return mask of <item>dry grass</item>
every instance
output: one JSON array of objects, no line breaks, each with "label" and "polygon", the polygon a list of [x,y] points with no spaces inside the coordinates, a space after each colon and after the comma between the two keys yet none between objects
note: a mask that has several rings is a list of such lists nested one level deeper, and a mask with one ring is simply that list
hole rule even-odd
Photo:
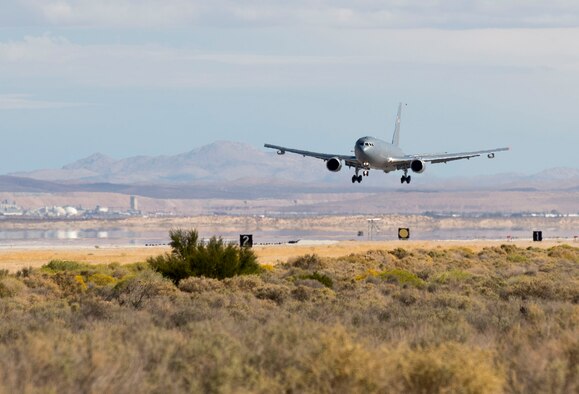
[{"label": "dry grass", "polygon": [[[18,275],[0,272],[0,392],[329,392],[444,393],[568,393],[579,391],[579,249],[567,246],[540,248],[496,244],[443,247],[404,243],[382,249],[381,244],[369,243],[361,254],[348,245],[337,258],[311,254],[311,250],[288,259],[262,257],[264,262],[279,262],[260,274],[222,280],[192,278],[182,281],[178,288],[152,271],[144,264],[88,264],[60,261],[40,269],[19,271]],[[337,253],[334,247],[325,247],[329,254]]]},{"label": "dry grass", "polygon": [[105,264],[113,262],[124,264],[139,262],[144,261],[148,258],[156,256],[169,249],[169,247],[101,247],[97,248],[93,247],[86,247],[82,248],[49,248],[27,249],[0,249],[0,269],[7,269],[13,273],[23,268],[30,267],[36,268],[41,266],[52,260],[62,260],[75,261],[93,264]]},{"label": "dry grass", "polygon": [[[7,269],[13,273],[25,267],[39,267],[51,260],[69,260],[97,264],[116,262],[123,264],[140,262],[169,250],[169,246],[151,247],[113,247],[88,247],[54,248],[46,247],[33,249],[27,248],[18,248],[0,249],[0,269]],[[338,257],[352,253],[365,253],[370,250],[379,249],[394,249],[401,246],[407,250],[422,249],[432,249],[464,246],[474,251],[478,251],[485,247],[498,246],[505,242],[499,241],[381,241],[372,242],[342,241],[335,244],[327,245],[299,245],[301,244],[258,246],[254,248],[261,264],[278,264],[296,256],[308,254],[315,254],[322,257]],[[561,244],[561,241],[548,241],[537,243],[525,241],[517,241],[511,243],[521,248],[531,247],[548,248]]]}]

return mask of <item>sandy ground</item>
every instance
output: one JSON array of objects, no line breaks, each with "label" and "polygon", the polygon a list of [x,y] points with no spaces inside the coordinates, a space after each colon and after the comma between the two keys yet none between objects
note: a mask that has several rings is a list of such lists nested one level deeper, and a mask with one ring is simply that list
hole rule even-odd
[{"label": "sandy ground", "polygon": [[[541,242],[523,241],[485,241],[379,241],[371,242],[343,241],[328,245],[305,245],[293,244],[258,246],[254,248],[261,264],[276,264],[284,262],[293,257],[309,254],[316,254],[323,257],[337,257],[357,253],[363,253],[369,250],[384,249],[391,250],[398,247],[402,247],[406,249],[466,247],[476,251],[489,246],[498,246],[507,243],[523,248],[530,246],[546,248],[565,243],[579,248],[579,242],[549,240]],[[149,257],[158,255],[170,250],[169,247],[101,247],[97,248],[88,246],[83,248],[53,247],[19,248],[12,248],[0,249],[0,269],[7,269],[12,273],[26,267],[39,267],[53,260],[70,260],[98,264],[118,262],[122,264],[145,261]]]}]

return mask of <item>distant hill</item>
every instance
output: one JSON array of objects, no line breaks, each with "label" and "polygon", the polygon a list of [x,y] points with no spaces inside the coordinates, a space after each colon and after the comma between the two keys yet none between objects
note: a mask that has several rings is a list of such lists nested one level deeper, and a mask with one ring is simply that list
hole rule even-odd
[{"label": "distant hill", "polygon": [[51,181],[101,182],[138,184],[142,183],[153,184],[164,183],[223,182],[243,179],[260,180],[265,183],[272,179],[296,179],[307,182],[316,181],[330,181],[329,172],[323,170],[323,163],[313,159],[303,160],[299,157],[289,155],[280,161],[274,152],[265,152],[243,143],[224,141],[219,141],[181,154],[170,156],[138,156],[117,160],[102,154],[97,153],[64,166],[60,169],[45,169],[28,172],[13,173],[9,175]]},{"label": "distant hill", "polygon": [[[263,193],[269,195],[287,191],[340,192],[371,192],[376,190],[427,191],[445,190],[449,191],[490,190],[530,191],[541,190],[579,191],[579,169],[571,168],[550,169],[531,175],[508,173],[471,177],[438,178],[431,176],[417,176],[411,185],[398,185],[398,174],[381,175],[375,172],[360,185],[350,185],[352,171],[345,168],[340,173],[332,173],[326,170],[322,161],[290,154],[279,157],[274,151],[264,151],[243,143],[227,141],[219,141],[181,154],[156,156],[137,156],[118,160],[102,154],[97,153],[64,166],[59,169],[42,169],[11,174],[0,183],[0,191],[34,190],[41,189],[58,191],[75,189],[108,191],[129,190],[145,190],[156,195],[183,197],[204,193],[210,195],[210,191],[241,195]],[[32,183],[33,180],[50,183]]]}]

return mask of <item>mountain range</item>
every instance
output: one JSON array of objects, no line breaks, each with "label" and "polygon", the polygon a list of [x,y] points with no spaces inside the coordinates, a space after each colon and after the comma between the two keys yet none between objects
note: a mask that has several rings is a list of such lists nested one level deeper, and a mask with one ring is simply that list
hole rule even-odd
[{"label": "mountain range", "polygon": [[281,160],[276,160],[275,154],[259,150],[247,144],[227,141],[219,141],[181,154],[156,156],[138,156],[117,160],[105,155],[98,153],[66,165],[59,169],[42,169],[28,172],[14,173],[9,175],[48,181],[101,182],[139,184],[165,184],[201,182],[226,182],[243,179],[260,178],[272,178],[299,179],[303,181],[315,181],[324,180],[328,174],[313,165],[312,161],[289,156]]},{"label": "mountain range", "polygon": [[[202,189],[211,195],[210,191],[256,195],[261,192],[269,194],[276,190],[281,193],[291,190],[305,192],[363,192],[404,188],[397,183],[398,176],[390,174],[391,182],[384,182],[384,176],[370,176],[364,180],[362,190],[358,184],[356,190],[352,190],[349,179],[351,172],[347,168],[337,174],[329,172],[319,160],[287,154],[280,158],[275,152],[266,152],[244,143],[225,141],[219,141],[181,154],[157,156],[137,156],[118,160],[102,154],[97,153],[64,166],[59,169],[40,169],[35,171],[14,173],[0,177],[0,192],[30,191],[61,192],[70,191],[98,191],[135,193],[142,189],[161,197],[186,198],[191,195],[198,196]],[[557,168],[530,175],[508,173],[471,177],[438,178],[431,176],[420,177],[420,182],[412,183],[412,190],[504,190],[523,191],[542,190],[579,191],[579,168]]]}]

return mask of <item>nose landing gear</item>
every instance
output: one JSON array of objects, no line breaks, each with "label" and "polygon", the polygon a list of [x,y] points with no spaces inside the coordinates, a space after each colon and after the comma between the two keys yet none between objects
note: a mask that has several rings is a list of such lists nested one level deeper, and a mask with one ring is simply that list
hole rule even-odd
[{"label": "nose landing gear", "polygon": [[361,183],[363,178],[363,176],[368,176],[369,174],[369,170],[363,170],[362,175],[359,175],[360,168],[356,168],[355,171],[355,175],[352,176],[352,183]]}]

